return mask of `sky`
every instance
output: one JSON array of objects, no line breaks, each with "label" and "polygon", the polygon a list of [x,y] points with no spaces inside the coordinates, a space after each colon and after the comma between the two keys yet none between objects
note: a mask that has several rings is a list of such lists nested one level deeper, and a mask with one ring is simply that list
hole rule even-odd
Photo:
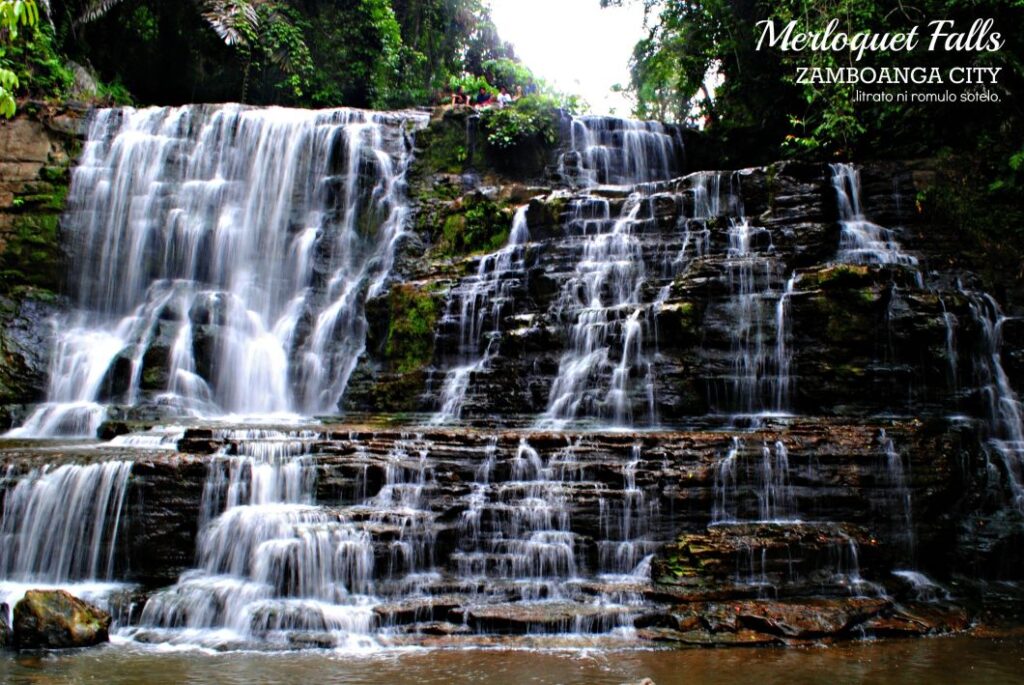
[{"label": "sky", "polygon": [[623,116],[630,115],[632,105],[625,95],[611,92],[614,84],[629,85],[628,65],[635,43],[643,37],[643,3],[635,1],[624,3],[624,7],[600,8],[600,0],[490,0],[492,18],[502,39],[512,44],[519,59],[535,73],[565,92],[580,94],[589,104],[593,114],[613,113]]}]

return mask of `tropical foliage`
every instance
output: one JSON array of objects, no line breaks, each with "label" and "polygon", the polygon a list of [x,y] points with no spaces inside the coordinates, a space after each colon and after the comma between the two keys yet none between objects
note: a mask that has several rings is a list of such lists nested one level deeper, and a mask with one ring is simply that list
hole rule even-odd
[{"label": "tropical foliage", "polygon": [[536,137],[548,145],[554,145],[558,139],[559,109],[563,108],[564,103],[555,96],[547,94],[523,96],[509,107],[487,109],[482,113],[481,120],[489,144],[502,149],[512,148],[530,138]]},{"label": "tropical foliage", "polygon": [[[1021,56],[1024,39],[1018,31],[1022,6],[1020,0],[924,0],[913,3],[842,0],[635,0],[645,4],[649,33],[634,49],[629,88],[637,99],[637,115],[677,121],[705,120],[711,133],[730,145],[762,160],[784,156],[847,156],[885,152],[895,155],[922,154],[933,148],[936,141],[951,141],[958,146],[973,146],[993,136],[1005,136],[1009,126],[1019,127],[1024,67]],[[963,32],[979,17],[991,17],[1008,44],[999,52],[891,51],[868,52],[858,63],[842,52],[786,52],[776,49],[757,50],[758,20],[773,19],[780,25],[795,19],[799,31],[822,31],[832,18],[839,20],[839,31],[902,31],[937,18],[954,20]],[[798,83],[797,67],[853,67],[935,66],[945,69],[951,66],[1003,67],[998,85],[993,88],[1001,100],[998,106],[973,103],[854,102],[855,85],[839,83]],[[719,86],[709,85],[711,73],[720,77]],[[631,0],[601,0],[606,5]]]},{"label": "tropical foliage", "polygon": [[[18,40],[20,29],[33,27],[39,22],[38,9],[34,0],[0,0],[0,31],[4,36],[4,43],[10,44]],[[13,64],[9,61],[9,51],[6,45],[0,44],[0,115],[6,118],[12,117],[17,109],[14,94],[20,83]]]},{"label": "tropical foliage", "polygon": [[485,74],[485,64],[515,64],[513,50],[499,39],[483,0],[174,0],[53,0],[53,18],[59,45],[71,57],[91,64],[105,80],[123,82],[141,101],[156,103],[239,100],[255,104],[391,107],[422,104],[437,98],[453,78]]}]

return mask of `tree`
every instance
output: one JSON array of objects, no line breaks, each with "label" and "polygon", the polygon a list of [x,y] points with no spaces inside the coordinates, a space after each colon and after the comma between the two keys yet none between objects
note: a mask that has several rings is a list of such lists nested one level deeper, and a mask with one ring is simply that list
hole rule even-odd
[{"label": "tree", "polygon": [[[648,35],[634,48],[630,89],[637,95],[639,115],[684,120],[695,104],[711,119],[712,134],[748,156],[742,162],[755,162],[781,156],[849,156],[856,153],[882,151],[895,155],[922,154],[936,147],[936,141],[950,141],[955,147],[968,148],[1020,124],[1024,65],[1021,58],[1022,37],[1015,29],[1020,19],[1020,0],[976,0],[970,4],[951,0],[921,0],[912,4],[866,0],[643,0],[647,11]],[[794,20],[798,31],[822,31],[831,20],[839,20],[839,31],[901,32],[935,18],[952,19],[963,32],[979,17],[991,17],[1008,43],[999,52],[915,51],[874,51],[857,62],[849,52],[814,51],[788,52],[772,48],[757,50],[757,21],[773,19],[779,26]],[[928,66],[1003,67],[999,83],[992,88],[1000,98],[1000,105],[987,107],[958,102],[940,106],[912,103],[854,102],[852,83],[797,81],[798,66],[829,68],[848,66],[869,67]],[[705,75],[715,70],[723,79],[716,93],[706,92]],[[631,0],[601,0],[606,5]],[[944,84],[930,88],[944,91]]]},{"label": "tree", "polygon": [[70,58],[90,64],[106,82],[121,82],[143,103],[174,104],[242,99],[249,103],[312,106],[400,107],[432,102],[453,76],[482,74],[490,62],[514,58],[510,47],[499,39],[484,0],[53,0],[56,31],[59,45]]},{"label": "tree", "polygon": [[[208,24],[227,45],[235,45],[246,41],[249,35],[256,30],[259,19],[256,7],[265,3],[266,0],[195,0],[197,8]],[[125,0],[84,0],[74,23],[79,25],[98,20],[109,13],[113,9]]]}]

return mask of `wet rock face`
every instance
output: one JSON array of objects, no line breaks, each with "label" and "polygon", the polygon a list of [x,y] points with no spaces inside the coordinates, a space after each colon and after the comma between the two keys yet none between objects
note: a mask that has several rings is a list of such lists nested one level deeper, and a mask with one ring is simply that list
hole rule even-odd
[{"label": "wet rock face", "polygon": [[[48,380],[49,368],[50,339],[53,317],[62,310],[61,301],[55,297],[37,298],[28,293],[10,298],[0,296],[0,376],[0,406],[43,401]],[[0,416],[0,430],[9,427],[4,416]]]},{"label": "wet rock face", "polygon": [[[960,569],[983,569],[990,553],[1006,549],[987,537],[971,538],[951,512],[974,506],[987,468],[972,431],[933,424],[885,422],[885,435],[908,460],[907,490],[913,506],[913,553],[906,548],[905,503],[888,474],[881,425],[843,425],[821,420],[803,420],[747,433],[737,447],[733,433],[713,431],[603,434],[503,433],[434,429],[412,435],[396,429],[324,431],[305,445],[316,467],[316,502],[327,507],[348,506],[376,498],[391,479],[423,480],[420,505],[431,523],[433,556],[439,566],[455,571],[457,563],[451,556],[472,543],[460,527],[486,463],[494,497],[514,497],[522,477],[521,437],[555,470],[550,476],[573,533],[577,561],[593,571],[601,567],[601,541],[616,538],[621,516],[632,511],[643,548],[653,553],[667,543],[654,565],[654,577],[666,590],[696,596],[708,586],[755,597],[768,582],[790,595],[848,594],[852,562],[865,581],[890,584],[888,571],[914,556],[922,569],[945,579]],[[210,456],[213,452],[246,453],[247,442],[208,430],[190,430],[178,446],[185,454],[135,462],[129,487],[122,574],[151,588],[167,583],[192,564]],[[775,444],[781,441],[787,446],[788,474],[779,523],[756,523],[764,487],[759,472],[766,448],[776,460]],[[391,527],[372,527],[381,568],[389,568]],[[480,520],[483,526],[500,524],[503,506],[498,498]],[[736,478],[722,482],[722,461],[735,450]],[[422,449],[428,461],[395,456],[396,448],[416,456]],[[941,542],[957,535],[962,537],[956,549]],[[716,508],[727,513],[728,520],[716,521]],[[857,545],[858,560],[851,559],[850,545]],[[372,506],[360,516],[376,516]]]},{"label": "wet rock face", "polygon": [[[790,162],[732,172],[699,172],[668,182],[645,185],[628,231],[639,287],[627,306],[602,314],[600,335],[609,358],[593,368],[579,399],[578,416],[607,421],[622,416],[611,405],[610,379],[627,346],[624,321],[633,313],[640,323],[639,347],[630,363],[624,411],[632,425],[674,425],[698,416],[779,411],[803,415],[867,416],[881,414],[940,416],[981,413],[971,362],[980,337],[968,300],[955,283],[963,274],[928,273],[928,288],[918,283],[926,265],[945,264],[956,246],[926,239],[930,231],[914,208],[917,175],[901,164],[864,165],[859,202],[869,220],[893,227],[920,264],[836,263],[841,237],[836,194],[829,165]],[[473,311],[491,358],[472,372],[461,408],[462,419],[502,421],[551,409],[553,386],[572,347],[582,298],[599,296],[605,306],[622,285],[613,273],[591,294],[587,290],[587,236],[610,231],[633,205],[622,188],[601,187],[583,191],[535,189],[527,213],[529,236],[523,267],[497,277],[500,300],[482,298]],[[426,225],[418,230],[429,257],[398,265],[399,277],[425,283],[449,303],[438,325],[433,358],[425,373],[400,379],[406,409],[437,411],[446,374],[466,360],[466,323],[460,319],[460,296],[487,258],[472,254],[454,262],[431,252],[437,226]],[[373,412],[381,403],[363,383],[396,382],[377,374],[388,363],[382,351],[369,348],[346,409]],[[1015,346],[1007,344],[1003,355],[1010,380],[1024,380]],[[413,188],[413,201],[436,202],[430,191]],[[1012,319],[1005,324],[1004,341],[1020,326]],[[741,234],[735,227],[743,216],[752,229]]]},{"label": "wet rock face", "polygon": [[[991,519],[973,536],[954,512],[978,510],[988,467],[970,427],[917,421],[845,424],[834,420],[790,419],[783,424],[745,431],[579,433],[421,428],[415,430],[326,425],[312,431],[189,429],[178,443],[179,452],[136,458],[126,490],[112,578],[139,585],[137,606],[174,596],[159,591],[195,574],[202,525],[229,511],[228,499],[249,492],[258,466],[263,489],[271,485],[270,463],[251,456],[274,454],[291,445],[311,502],[317,503],[316,524],[367,542],[366,580],[378,602],[366,612],[368,629],[415,640],[430,636],[528,635],[572,631],[602,633],[632,625],[643,640],[690,645],[800,644],[870,635],[920,635],[962,630],[965,616],[946,604],[946,591],[922,576],[892,574],[910,564],[939,583],[994,570],[1013,541],[996,533]],[[288,645],[333,645],[323,615],[305,616],[300,606],[269,603],[254,623],[254,639],[261,639],[279,625],[292,626]],[[300,564],[297,557],[275,590],[290,598],[290,577],[315,577],[316,567]],[[902,484],[891,479],[888,458],[894,448],[905,456],[908,473]],[[765,463],[778,467],[785,456],[787,480],[766,480]],[[772,499],[772,521],[758,520],[765,497]],[[165,640],[144,621],[140,639]],[[909,496],[914,516],[907,531],[903,496]],[[123,433],[125,426],[109,425],[111,433]],[[649,562],[651,570],[629,574]]]},{"label": "wet rock face", "polygon": [[60,241],[59,218],[64,207],[69,181],[69,168],[77,153],[83,113],[65,112],[44,120],[28,115],[20,115],[0,128],[0,271],[4,272],[0,286],[0,406],[10,407],[0,414],[0,430],[8,428],[19,412],[11,406],[44,400],[47,381],[51,332],[50,319],[66,305],[55,293],[61,289],[66,260]]},{"label": "wet rock face", "polygon": [[755,597],[768,593],[777,597],[797,596],[814,597],[858,594],[868,589],[860,573],[872,575],[879,556],[879,541],[857,527],[831,523],[734,523],[711,526],[705,533],[683,535],[677,542],[664,546],[652,566],[652,580],[665,591],[691,601],[707,597]]},{"label": "wet rock face", "polygon": [[5,603],[0,603],[0,647],[4,648],[10,646],[12,639],[12,629],[8,617],[10,613],[10,607]]},{"label": "wet rock face", "polygon": [[642,638],[656,642],[692,646],[753,646],[827,644],[835,641],[868,637],[911,637],[950,633],[965,630],[968,626],[967,616],[959,609],[924,604],[894,605],[885,599],[871,598],[847,598],[843,599],[817,599],[794,601],[754,600],[731,601],[727,603],[698,603],[680,606],[662,621],[664,625],[643,625],[638,632]]},{"label": "wet rock face", "polygon": [[186,458],[182,459],[158,459],[135,462],[126,498],[126,521],[118,576],[148,589],[170,584],[195,561],[195,537],[201,516],[203,485],[207,470],[201,459]]},{"label": "wet rock face", "polygon": [[13,644],[20,649],[53,649],[94,646],[108,641],[111,617],[108,613],[61,590],[30,590],[13,608]]}]

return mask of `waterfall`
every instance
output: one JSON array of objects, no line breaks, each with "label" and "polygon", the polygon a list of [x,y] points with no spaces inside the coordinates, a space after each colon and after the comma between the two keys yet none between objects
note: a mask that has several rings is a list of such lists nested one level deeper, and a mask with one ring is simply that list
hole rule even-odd
[{"label": "waterfall", "polygon": [[668,179],[677,171],[682,143],[660,123],[651,121],[640,121],[598,116],[572,117],[570,125],[568,149],[559,159],[559,172],[562,178],[584,187],[600,185],[628,185]]},{"label": "waterfall", "polygon": [[[478,505],[491,519],[489,529],[471,537],[468,551],[456,552],[452,558],[457,561],[459,576],[466,578],[504,579],[516,585],[526,599],[538,599],[564,596],[559,582],[576,577],[579,564],[576,555],[577,539],[570,527],[570,503],[567,497],[566,484],[554,476],[552,469],[524,437],[520,442],[511,461],[512,481],[501,484],[484,483],[480,493],[484,498]],[[462,528],[467,535],[471,528]]]},{"label": "waterfall", "polygon": [[77,594],[101,603],[119,586],[114,584],[118,542],[125,516],[125,501],[132,464],[127,461],[107,461],[85,465],[43,466],[19,475],[13,466],[6,473],[3,514],[0,524],[0,599],[11,608],[28,589],[52,586],[67,587]]},{"label": "waterfall", "polygon": [[712,517],[712,524],[732,523],[740,521],[775,522],[796,520],[796,510],[795,497],[789,481],[789,460],[787,447],[780,441],[776,441],[773,447],[764,444],[759,452],[749,455],[744,444],[739,438],[733,438],[732,443],[725,455],[715,466]]},{"label": "waterfall", "polygon": [[745,215],[740,189],[740,175],[730,176],[726,203],[723,207],[721,174],[701,173],[694,180],[694,218],[728,215],[728,247],[722,264],[730,295],[722,306],[730,344],[729,371],[713,384],[710,404],[718,411],[744,417],[785,414],[789,407],[792,384],[790,369],[792,360],[791,331],[788,323],[790,304],[798,278],[794,271],[785,281],[781,260],[775,256],[771,230],[751,223]]},{"label": "waterfall", "polygon": [[974,361],[974,373],[987,410],[989,433],[988,445],[999,456],[1006,470],[1007,481],[1014,504],[1017,508],[1024,510],[1024,409],[1018,396],[1011,386],[1002,362],[1002,328],[1006,319],[995,300],[988,294],[964,292],[968,299],[971,313],[981,332],[979,345]]},{"label": "waterfall", "polygon": [[958,395],[960,382],[959,375],[956,339],[956,333],[959,324],[956,315],[947,310],[946,303],[943,298],[938,298],[943,311],[943,321],[945,328],[945,351],[948,362],[950,379],[949,384],[954,396]]},{"label": "waterfall", "polygon": [[0,577],[25,582],[59,583],[80,580],[108,580],[113,577],[117,536],[118,537],[131,465],[128,461],[110,461],[86,465],[67,465],[34,469],[20,479],[5,495],[3,517],[0,527]]},{"label": "waterfall", "polygon": [[[324,436],[304,431],[231,431],[220,434],[232,446],[209,460],[194,568],[183,573],[176,584],[150,595],[137,625],[124,630],[138,640],[237,648],[260,643],[287,647],[315,637],[318,643],[362,649],[409,629],[409,623],[429,622],[434,611],[462,605],[476,614],[563,611],[570,622],[545,623],[544,632],[605,632],[631,623],[645,601],[639,589],[650,583],[650,556],[664,541],[656,485],[640,481],[644,457],[640,444],[632,444],[619,467],[621,486],[592,481],[610,464],[579,439],[542,453],[526,437],[500,446],[496,437],[481,445],[481,459],[474,478],[454,495],[455,519],[441,519],[435,509],[441,479],[452,477],[430,439],[410,434],[386,444],[351,436],[342,441],[353,462],[375,470],[376,491],[367,483],[352,483],[351,496],[322,502],[317,496],[317,457],[310,453]],[[589,494],[600,526],[598,540],[582,534],[574,515],[583,494]],[[489,633],[470,616],[444,618]]]},{"label": "waterfall", "polygon": [[772,259],[758,255],[753,248],[758,245],[761,250],[771,252],[771,234],[767,229],[752,226],[746,218],[731,220],[727,261],[728,275],[733,296],[731,303],[733,321],[730,333],[732,349],[732,375],[727,393],[728,405],[743,414],[751,414],[781,397],[779,389],[772,387],[778,376],[782,360],[771,355],[779,349],[768,343],[785,339],[785,326],[773,334],[770,327],[773,322],[776,326],[784,323],[784,296],[778,296],[782,317],[769,315],[775,264]]},{"label": "waterfall", "polygon": [[250,437],[239,443],[240,455],[214,457],[210,463],[204,495],[203,522],[197,541],[197,567],[183,574],[176,585],[151,595],[142,612],[139,631],[152,631],[162,639],[210,644],[241,644],[254,639],[281,642],[289,630],[327,632],[354,646],[371,630],[374,557],[370,533],[349,521],[345,514],[315,505],[316,465],[308,454],[309,437],[263,431],[255,441]]},{"label": "waterfall", "polygon": [[650,524],[659,514],[659,504],[656,498],[651,498],[637,482],[637,472],[642,460],[641,445],[633,445],[630,459],[622,465],[623,488],[619,500],[612,502],[600,501],[601,531],[605,539],[599,543],[599,568],[610,578],[621,578],[631,575],[642,575],[644,570],[641,566],[658,545],[650,539]]},{"label": "waterfall", "polygon": [[64,224],[72,257],[69,284],[77,309],[58,326],[47,400],[13,436],[93,435],[107,403],[152,404],[176,415],[323,413],[334,412],[365,343],[364,303],[383,289],[405,228],[404,172],[410,155],[403,128],[426,125],[423,113],[374,113],[345,109],[318,111],[222,106],[100,110],[93,115],[80,164],[74,169]]},{"label": "waterfall", "polygon": [[914,552],[914,535],[911,492],[908,482],[908,476],[902,455],[897,451],[891,438],[881,429],[878,438],[885,460],[885,475],[884,482],[888,490],[886,505],[890,512],[895,529],[894,537],[903,546],[904,550],[912,560]]},{"label": "waterfall", "polygon": [[917,258],[903,252],[894,230],[877,225],[866,218],[861,206],[860,172],[852,164],[834,163],[829,165],[832,173],[832,184],[835,191],[841,230],[838,258],[840,262],[859,264],[894,264],[917,268]]},{"label": "waterfall", "polygon": [[[512,300],[514,290],[525,281],[525,245],[530,238],[526,217],[528,205],[516,209],[507,244],[500,251],[481,257],[476,276],[465,279],[450,293],[445,319],[458,321],[459,336],[457,365],[447,370],[440,396],[440,407],[432,419],[433,424],[460,419],[466,393],[473,377],[487,369],[490,361],[497,352],[498,339],[503,313]],[[488,319],[491,327],[484,330]]]},{"label": "waterfall", "polygon": [[[568,341],[540,425],[559,428],[580,417],[602,417],[621,427],[635,423],[634,407],[642,401],[650,424],[656,423],[653,361],[648,357],[653,308],[644,299],[643,287],[647,277],[641,233],[649,222],[650,202],[641,184],[668,179],[678,171],[683,144],[660,123],[587,116],[573,118],[569,127],[568,149],[559,159],[560,176],[580,186],[621,185],[633,188],[617,219],[612,219],[609,199],[587,193],[572,200],[566,227],[568,234],[579,238],[579,255],[573,275],[563,284],[556,308],[556,316],[569,327]],[[668,276],[685,260],[687,248],[685,242],[677,260],[670,264]]]},{"label": "waterfall", "polygon": [[644,197],[633,193],[625,203],[620,216],[611,221],[608,200],[601,198],[584,197],[574,201],[567,228],[582,237],[583,243],[574,273],[563,286],[557,307],[569,326],[568,344],[560,360],[557,376],[551,387],[547,409],[542,420],[545,425],[560,426],[581,416],[599,416],[610,419],[616,425],[630,425],[633,421],[630,382],[634,376],[646,377],[650,371],[650,365],[644,354],[644,324],[640,316],[645,310],[641,291],[646,278],[642,247],[638,233],[642,223],[639,214],[644,205]]},{"label": "waterfall", "polygon": [[799,276],[794,272],[787,281],[783,292],[777,301],[775,325],[776,329],[775,351],[776,373],[774,385],[775,392],[774,406],[777,411],[783,411],[789,407],[792,385],[791,370],[793,350],[789,341],[791,334],[789,327],[789,305]]}]

